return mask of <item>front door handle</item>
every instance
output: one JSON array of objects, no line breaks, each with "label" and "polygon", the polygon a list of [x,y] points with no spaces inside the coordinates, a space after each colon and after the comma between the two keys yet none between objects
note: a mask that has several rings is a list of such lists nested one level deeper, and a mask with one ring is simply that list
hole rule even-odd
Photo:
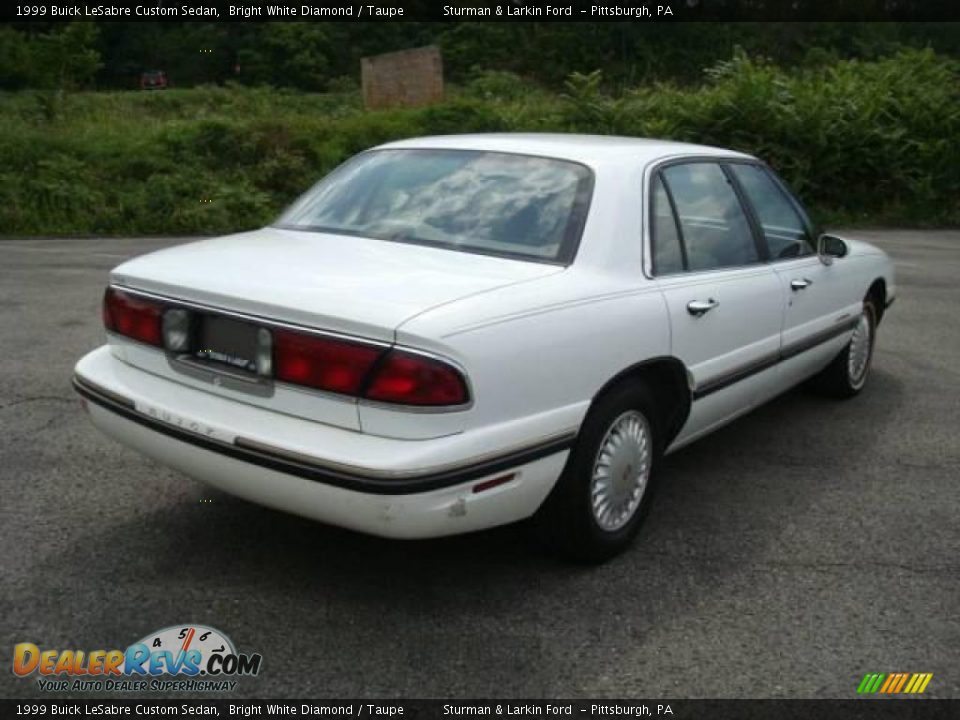
[{"label": "front door handle", "polygon": [[687,304],[687,309],[690,314],[696,317],[701,316],[719,305],[719,302],[712,298],[707,299],[709,300],[696,300],[692,301]]},{"label": "front door handle", "polygon": [[790,283],[791,290],[796,291],[802,290],[808,287],[813,284],[812,280],[805,278],[792,279]]}]

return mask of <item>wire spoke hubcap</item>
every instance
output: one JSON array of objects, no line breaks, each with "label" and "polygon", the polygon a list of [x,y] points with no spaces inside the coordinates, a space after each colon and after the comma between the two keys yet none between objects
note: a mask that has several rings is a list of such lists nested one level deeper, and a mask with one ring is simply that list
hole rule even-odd
[{"label": "wire spoke hubcap", "polygon": [[855,387],[859,387],[864,382],[869,364],[872,348],[872,330],[867,311],[863,311],[850,342],[848,357],[848,375],[850,383]]},{"label": "wire spoke hubcap", "polygon": [[602,441],[594,464],[591,482],[591,507],[595,521],[603,530],[611,532],[624,528],[637,511],[646,489],[650,471],[651,447],[651,431],[646,419],[639,411],[631,410],[622,414],[612,423]]}]

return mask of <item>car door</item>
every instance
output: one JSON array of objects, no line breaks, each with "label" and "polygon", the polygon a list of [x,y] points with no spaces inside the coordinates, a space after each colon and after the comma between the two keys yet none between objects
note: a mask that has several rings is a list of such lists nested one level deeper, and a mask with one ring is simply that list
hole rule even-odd
[{"label": "car door", "polygon": [[845,280],[843,271],[835,264],[824,264],[816,253],[812,225],[802,207],[770,169],[756,163],[731,163],[728,167],[739,185],[765,241],[771,267],[777,275],[784,296],[781,344],[781,381],[786,388],[793,385],[823,368],[842,348],[860,312],[861,299],[857,287]]},{"label": "car door", "polygon": [[778,275],[767,265],[764,249],[727,168],[716,159],[686,159],[659,166],[650,176],[650,271],[656,279],[669,312],[672,352],[688,368],[693,395],[692,412],[672,447],[679,447],[756,405],[776,392],[776,364],[779,357],[783,299]]}]

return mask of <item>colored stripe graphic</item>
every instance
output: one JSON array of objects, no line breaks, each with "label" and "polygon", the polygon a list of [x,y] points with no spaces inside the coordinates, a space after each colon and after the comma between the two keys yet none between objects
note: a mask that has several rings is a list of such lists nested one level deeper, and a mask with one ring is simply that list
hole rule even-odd
[{"label": "colored stripe graphic", "polygon": [[857,694],[870,694],[874,693],[893,694],[922,694],[933,677],[933,673],[866,673],[857,688]]},{"label": "colored stripe graphic", "polygon": [[867,673],[864,677],[857,689],[857,693],[873,693],[877,691],[880,683],[885,676],[883,674],[871,673]]},{"label": "colored stripe graphic", "polygon": [[895,685],[891,688],[890,693],[900,693],[904,685],[907,681],[910,675],[906,673],[902,673],[899,678]]}]

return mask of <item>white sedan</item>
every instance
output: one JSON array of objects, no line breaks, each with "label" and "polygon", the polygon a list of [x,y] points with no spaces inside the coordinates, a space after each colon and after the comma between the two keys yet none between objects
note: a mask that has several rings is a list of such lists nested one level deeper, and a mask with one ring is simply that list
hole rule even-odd
[{"label": "white sedan", "polygon": [[653,140],[589,136],[491,134],[424,138],[391,143],[357,155],[318,183],[267,228],[173,247],[125,262],[112,271],[102,307],[109,343],[78,361],[74,382],[96,426],[119,441],[195,478],[258,503],[352,529],[398,539],[462,533],[533,517],[550,541],[576,558],[603,559],[622,549],[635,534],[650,503],[653,473],[663,457],[810,377],[835,396],[854,396],[867,381],[877,326],[896,294],[891,261],[869,243],[818,234],[801,205],[769,167],[751,156],[721,149]]}]

